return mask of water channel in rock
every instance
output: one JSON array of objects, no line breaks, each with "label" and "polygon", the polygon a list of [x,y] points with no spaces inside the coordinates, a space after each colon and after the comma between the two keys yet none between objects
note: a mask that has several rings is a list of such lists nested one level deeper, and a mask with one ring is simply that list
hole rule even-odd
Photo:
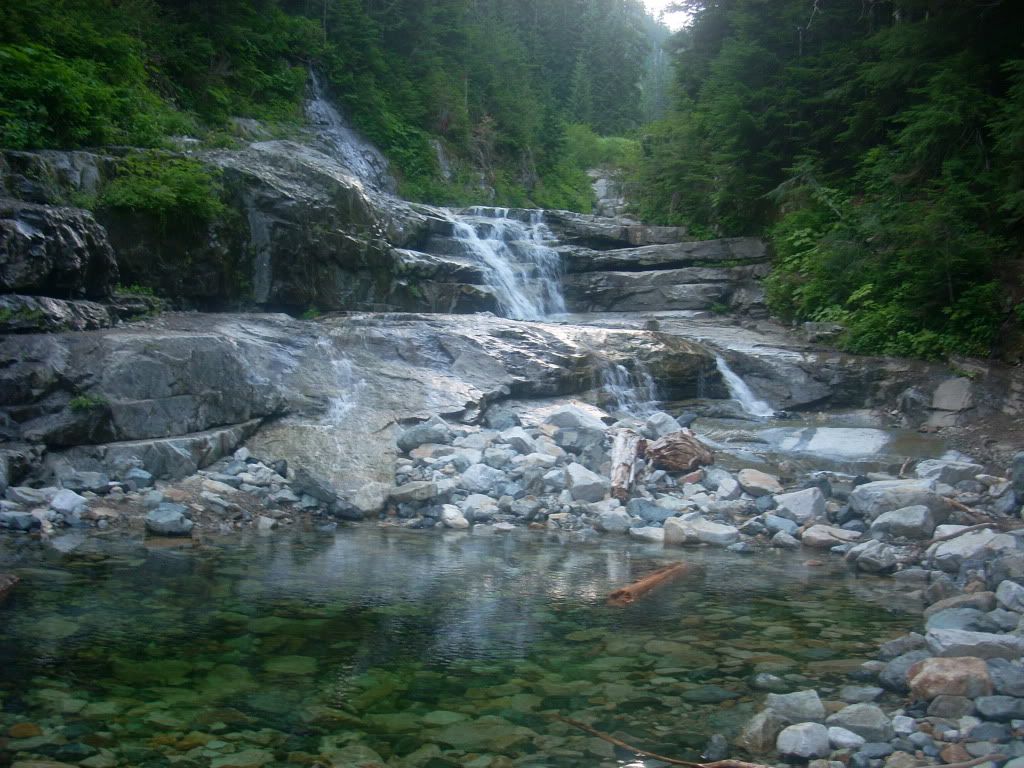
[{"label": "water channel in rock", "polygon": [[[37,541],[5,541],[0,564],[24,580],[0,616],[2,728],[18,722],[38,725],[38,735],[7,740],[8,755],[23,748],[59,759],[105,754],[131,765],[165,765],[168,757],[192,760],[181,765],[236,765],[227,755],[253,752],[254,764],[293,765],[324,758],[345,766],[344,756],[372,750],[386,760],[419,752],[450,760],[443,765],[502,764],[500,756],[537,766],[616,765],[629,756],[551,719],[556,714],[581,718],[661,753],[695,758],[713,732],[732,737],[763,701],[766,685],[778,690],[834,687],[882,641],[907,631],[915,617],[894,610],[886,582],[852,577],[840,565],[809,566],[800,555],[773,551],[752,562],[711,550],[673,551],[623,540],[565,541],[553,535],[522,531],[505,535],[419,534],[365,525],[328,534],[309,531],[233,540],[208,539],[196,547],[166,548],[116,536],[92,538],[70,558],[43,554]],[[607,606],[606,594],[659,566],[682,559],[701,569],[626,609]]]}]

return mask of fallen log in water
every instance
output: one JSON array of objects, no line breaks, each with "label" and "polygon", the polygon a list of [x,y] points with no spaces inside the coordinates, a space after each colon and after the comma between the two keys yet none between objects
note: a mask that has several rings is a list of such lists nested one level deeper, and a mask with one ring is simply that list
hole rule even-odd
[{"label": "fallen log in water", "polygon": [[12,574],[0,573],[0,601],[4,600],[10,592],[20,580],[18,576]]},{"label": "fallen log in water", "polygon": [[671,581],[695,570],[697,567],[683,563],[675,563],[658,569],[639,580],[627,586],[614,591],[608,596],[608,604],[619,607],[629,605],[653,590]]},{"label": "fallen log in water", "polygon": [[714,455],[710,448],[700,441],[693,432],[687,429],[672,433],[646,445],[646,455],[653,463],[655,467],[668,471],[687,472],[702,466],[713,464]]},{"label": "fallen log in water", "polygon": [[630,429],[620,429],[615,434],[611,455],[611,495],[624,503],[630,498],[636,478],[637,462],[644,454],[645,442],[641,435]]}]

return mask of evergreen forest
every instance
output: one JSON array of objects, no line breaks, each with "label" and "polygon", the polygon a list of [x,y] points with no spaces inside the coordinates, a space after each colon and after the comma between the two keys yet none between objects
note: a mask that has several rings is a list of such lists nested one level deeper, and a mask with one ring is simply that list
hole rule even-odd
[{"label": "evergreen forest", "polygon": [[[589,210],[592,199],[588,168],[611,165],[628,179],[634,215],[648,222],[684,226],[694,238],[765,235],[777,254],[768,287],[771,310],[784,320],[838,323],[846,329],[840,343],[849,351],[935,358],[953,354],[1021,356],[1024,319],[1024,44],[1024,7],[1012,0],[680,0],[691,22],[673,35],[634,0],[14,0],[0,8],[0,144],[5,150],[118,146],[173,149],[185,135],[207,147],[234,146],[254,118],[267,135],[285,137],[300,129],[310,69],[318,71],[353,123],[389,156],[406,198],[444,204],[482,203]],[[209,178],[187,162],[153,164],[142,157],[135,186],[110,191],[154,207],[182,205],[207,216],[217,213]]]}]

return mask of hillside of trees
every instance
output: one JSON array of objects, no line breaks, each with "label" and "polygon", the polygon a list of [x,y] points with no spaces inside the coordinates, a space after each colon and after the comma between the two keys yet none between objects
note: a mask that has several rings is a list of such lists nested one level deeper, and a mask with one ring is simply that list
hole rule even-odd
[{"label": "hillside of trees", "polygon": [[1024,266],[1021,256],[1024,203],[1024,5],[1005,0],[687,0],[694,24],[671,41],[675,75],[672,113],[645,132],[639,180],[639,213],[653,221],[688,225],[696,235],[768,234],[779,256],[768,286],[771,306],[782,318],[840,322],[849,329],[843,344],[852,351],[936,357],[951,353],[988,354],[996,348],[1016,360],[1024,349],[1019,335],[1024,318]]},{"label": "hillside of trees", "polygon": [[[669,33],[646,14],[637,0],[198,0],[17,0],[0,8],[0,146],[8,148],[69,148],[115,144],[162,146],[174,135],[196,136],[212,147],[234,142],[233,117],[255,117],[282,136],[300,124],[309,68],[318,68],[352,121],[393,159],[407,197],[435,202],[481,202],[481,187],[496,189],[496,203],[590,209],[590,185],[565,139],[570,125],[587,137],[632,131],[664,109],[667,63],[659,47]],[[441,178],[435,139],[455,161],[455,179]]]}]

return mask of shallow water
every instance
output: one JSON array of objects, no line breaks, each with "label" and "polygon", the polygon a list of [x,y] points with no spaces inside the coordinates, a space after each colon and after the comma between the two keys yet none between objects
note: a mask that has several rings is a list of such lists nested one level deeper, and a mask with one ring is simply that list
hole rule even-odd
[{"label": "shallow water", "polygon": [[[890,611],[886,582],[855,579],[834,563],[807,567],[802,556],[776,552],[750,559],[712,550],[666,550],[609,537],[588,545],[530,532],[489,535],[414,533],[367,526],[331,534],[299,533],[208,543],[193,549],[146,549],[137,541],[90,542],[72,558],[43,555],[41,546],[25,542],[0,548],[0,569],[17,571],[24,580],[0,610],[0,730],[26,721],[38,725],[43,735],[8,740],[0,765],[21,753],[92,765],[183,766],[312,764],[356,765],[369,747],[392,765],[554,766],[617,765],[630,756],[550,718],[552,713],[571,716],[662,754],[694,758],[715,731],[732,737],[765,695],[749,685],[756,672],[776,673],[792,689],[842,685],[845,671],[914,623],[914,616]],[[606,606],[606,594],[669,561],[697,562],[702,569],[626,609]]]}]

